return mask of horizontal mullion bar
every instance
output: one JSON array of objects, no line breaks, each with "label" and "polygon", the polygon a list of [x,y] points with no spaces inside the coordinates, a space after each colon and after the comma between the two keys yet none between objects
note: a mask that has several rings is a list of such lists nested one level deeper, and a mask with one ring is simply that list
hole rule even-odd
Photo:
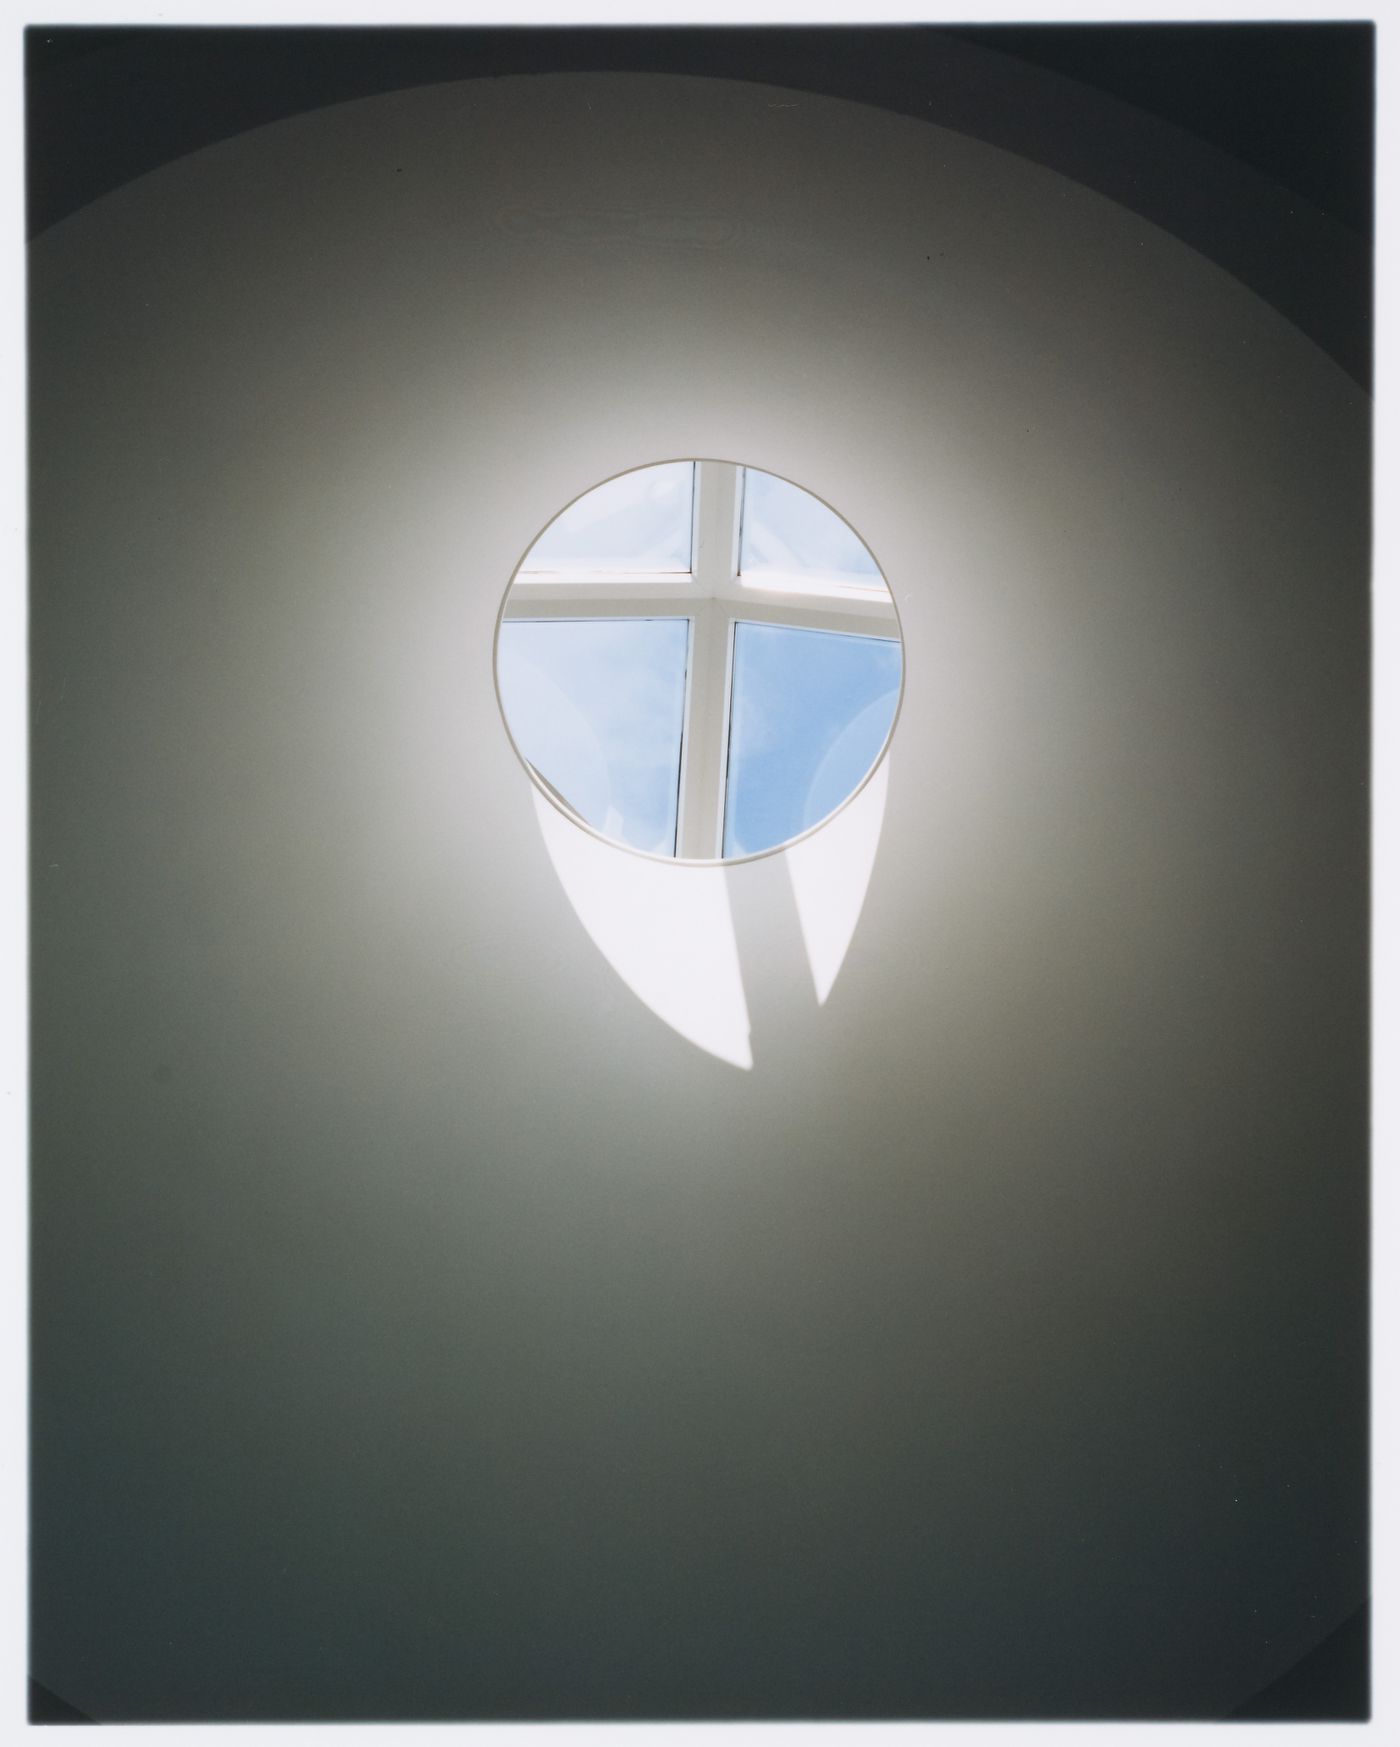
[{"label": "horizontal mullion bar", "polygon": [[827,606],[815,606],[768,599],[741,601],[726,599],[722,604],[729,618],[738,623],[749,622],[827,631],[836,634],[869,636],[894,641],[900,640],[898,623],[892,611],[886,614],[832,613]]},{"label": "horizontal mullion bar", "polygon": [[720,594],[729,605],[756,603],[789,604],[802,608],[829,612],[836,615],[851,614],[866,617],[896,617],[893,602],[887,591],[848,589],[839,592],[818,587],[808,589],[796,586],[766,587],[760,584],[746,584],[736,577]]},{"label": "horizontal mullion bar", "polygon": [[696,580],[693,571],[629,572],[610,572],[601,571],[574,575],[563,573],[517,573],[513,587],[531,595],[591,593],[634,593],[696,590]]},{"label": "horizontal mullion bar", "polygon": [[513,591],[503,614],[504,621],[630,618],[691,617],[703,603],[701,597],[692,593],[684,597],[644,595],[620,599],[615,595],[588,597],[519,598]]}]

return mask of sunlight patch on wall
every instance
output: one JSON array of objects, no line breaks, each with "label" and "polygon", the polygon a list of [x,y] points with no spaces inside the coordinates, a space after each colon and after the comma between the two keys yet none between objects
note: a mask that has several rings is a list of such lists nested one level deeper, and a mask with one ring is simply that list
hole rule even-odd
[{"label": "sunlight patch on wall", "polygon": [[[752,1068],[749,1013],[723,865],[692,866],[637,856],[581,829],[537,790],[533,803],[546,850],[575,913],[603,957],[638,999],[688,1042],[739,1068]],[[887,756],[861,793],[819,831],[783,852],[817,1004],[824,1004],[845,961],[866,897],[885,817],[889,760]]]},{"label": "sunlight patch on wall", "polygon": [[888,784],[889,759],[887,755],[863,790],[818,832],[787,849],[785,857],[818,1004],[824,1004],[844,962],[864,904],[883,826]]},{"label": "sunlight patch on wall", "polygon": [[536,790],[535,811],[548,854],[580,922],[611,967],[646,1006],[676,1032],[710,1054],[743,1069],[751,1069],[750,1026],[723,866],[675,866],[612,846],[578,827]]}]

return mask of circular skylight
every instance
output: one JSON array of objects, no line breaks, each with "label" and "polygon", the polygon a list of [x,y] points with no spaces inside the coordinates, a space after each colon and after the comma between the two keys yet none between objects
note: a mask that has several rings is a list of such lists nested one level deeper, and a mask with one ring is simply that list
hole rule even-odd
[{"label": "circular skylight", "polygon": [[620,475],[577,498],[550,523],[520,563],[503,604],[495,650],[498,691],[510,737],[536,783],[570,817],[607,839],[654,856],[702,861],[741,859],[774,850],[819,826],[861,788],[889,741],[901,694],[903,659],[898,616],[885,578],[859,535],[823,501],[782,478],[747,466],[706,460],[662,463]]}]

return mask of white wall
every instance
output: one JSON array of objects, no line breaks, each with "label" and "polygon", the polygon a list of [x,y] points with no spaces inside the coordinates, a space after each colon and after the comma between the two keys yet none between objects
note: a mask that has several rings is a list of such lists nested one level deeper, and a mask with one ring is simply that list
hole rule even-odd
[{"label": "white wall", "polygon": [[[92,1716],[825,1715],[1222,1715],[1326,1635],[1364,1596],[1366,401],[1335,366],[1263,304],[1163,233],[1047,171],[934,127],[836,101],[723,83],[599,74],[448,84],[337,107],[232,140],[145,177],[52,229],[32,252],[35,858],[35,1676]],[[821,1010],[798,975],[797,923],[779,861],[729,874],[755,1032],[747,1075],[686,1044],[629,994],[586,938],[553,873],[491,690],[492,621],[519,551],[562,502],[609,473],[680,454],[729,455],[796,479],[837,505],[877,552],[901,603],[909,673],[878,860],[846,968]]]}]

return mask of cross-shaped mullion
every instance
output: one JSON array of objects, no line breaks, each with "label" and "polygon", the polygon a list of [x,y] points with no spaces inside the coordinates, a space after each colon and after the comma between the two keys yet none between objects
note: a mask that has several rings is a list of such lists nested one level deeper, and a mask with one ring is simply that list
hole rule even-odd
[{"label": "cross-shaped mullion", "polygon": [[743,469],[729,462],[697,461],[695,467],[691,571],[653,574],[591,573],[572,579],[561,573],[522,572],[510,592],[504,616],[507,620],[686,617],[690,626],[683,728],[676,854],[680,860],[710,860],[721,856],[735,624],[753,622],[891,638],[899,636],[893,605],[884,590],[860,589],[798,574],[755,587],[738,574]]}]

